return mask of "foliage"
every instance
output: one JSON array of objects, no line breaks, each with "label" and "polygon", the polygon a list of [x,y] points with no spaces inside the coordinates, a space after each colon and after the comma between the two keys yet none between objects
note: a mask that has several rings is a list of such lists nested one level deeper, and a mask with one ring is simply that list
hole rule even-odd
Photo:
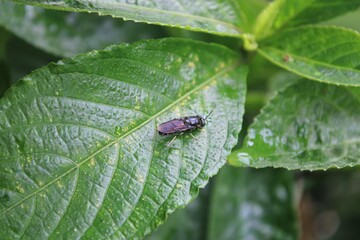
[{"label": "foliage", "polygon": [[[255,1],[238,0],[108,1],[94,1],[0,0],[0,94],[4,94],[0,101],[0,234],[5,239],[141,239],[152,232],[167,219],[169,213],[176,211],[149,239],[296,239],[299,235],[296,211],[301,190],[291,171],[268,169],[257,170],[249,168],[277,167],[295,170],[326,170],[332,168],[356,167],[359,163],[360,76],[360,35],[357,31],[324,23],[351,11],[360,7],[360,1],[295,0]],[[185,116],[205,115],[211,112],[205,127],[176,137],[158,135],[156,128],[160,123]],[[200,196],[184,210],[176,210],[190,203],[227,161],[231,165],[224,168]]]}]

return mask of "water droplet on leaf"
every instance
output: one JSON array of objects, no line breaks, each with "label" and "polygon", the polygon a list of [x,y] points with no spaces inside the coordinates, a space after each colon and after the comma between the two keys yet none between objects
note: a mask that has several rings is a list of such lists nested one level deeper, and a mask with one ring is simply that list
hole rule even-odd
[{"label": "water droplet on leaf", "polygon": [[116,126],[115,129],[115,133],[114,131],[115,135],[119,136],[121,134],[122,130],[120,126]]},{"label": "water droplet on leaf", "polygon": [[249,166],[252,160],[251,156],[249,154],[245,153],[240,153],[237,155],[238,159],[238,164],[236,165],[241,166]]}]

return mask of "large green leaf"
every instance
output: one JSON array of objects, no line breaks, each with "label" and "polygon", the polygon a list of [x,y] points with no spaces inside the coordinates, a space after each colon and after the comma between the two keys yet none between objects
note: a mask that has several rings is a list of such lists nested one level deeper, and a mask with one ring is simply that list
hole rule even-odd
[{"label": "large green leaf", "polygon": [[200,31],[229,36],[241,36],[247,25],[246,15],[239,1],[207,0],[198,0],[194,1],[182,0],[177,0],[165,1],[161,0],[139,1],[117,1],[113,0],[103,1],[79,0],[75,1],[57,0],[59,1],[39,0],[14,0],[14,2],[44,7],[47,8],[72,11],[95,12],[101,15],[108,15],[136,21],[183,28],[196,31]]},{"label": "large green leaf", "polygon": [[251,169],[242,169],[226,167],[220,173],[217,177],[212,199],[211,204],[210,224],[208,228],[208,235],[210,240],[245,239],[297,239],[298,234],[297,229],[296,212],[294,202],[293,181],[292,174],[287,171],[282,170],[266,169],[257,170]]},{"label": "large green leaf", "polygon": [[[238,54],[218,45],[178,39],[164,39],[162,40],[144,41],[129,45],[112,46],[104,51],[96,51],[52,64],[36,71],[16,83],[0,102],[0,234],[5,239],[29,238],[34,239],[73,239],[81,237],[85,239],[138,238],[150,232],[163,222],[169,212],[188,203],[226,161],[226,157],[236,142],[242,119],[247,68],[239,67]],[[172,138],[159,136],[155,128],[158,124],[175,117],[207,113],[214,109],[209,122],[202,131],[193,131],[194,138],[187,134],[178,137],[169,148],[165,146]]]},{"label": "large green leaf", "polygon": [[360,6],[360,0],[300,0],[276,0],[265,9],[258,18],[255,30],[255,34],[259,40],[260,39],[272,34],[276,31],[282,28],[291,27],[323,21],[355,10]]},{"label": "large green leaf", "polygon": [[259,53],[274,63],[281,67],[304,77],[323,82],[340,85],[356,86],[360,86],[360,34],[354,31],[337,27],[315,26],[307,26],[288,30],[274,36],[261,44],[259,49]]},{"label": "large green leaf", "polygon": [[0,23],[10,31],[34,45],[49,52],[59,56],[72,56],[78,53],[81,53],[96,49],[101,49],[111,44],[125,42],[132,42],[147,38],[156,38],[164,35],[161,28],[144,24],[129,22],[125,22],[121,20],[103,16],[101,17],[93,14],[79,13],[73,13],[49,10],[37,7],[25,6],[7,2],[0,1]]},{"label": "large green leaf", "polygon": [[239,166],[265,167],[270,166],[291,169],[314,170],[328,169],[334,167],[340,168],[348,166],[354,166],[360,164],[360,127],[359,123],[360,115],[360,89],[324,84],[302,80],[277,95],[261,113],[250,128],[243,148],[232,152],[228,159],[231,164]]}]

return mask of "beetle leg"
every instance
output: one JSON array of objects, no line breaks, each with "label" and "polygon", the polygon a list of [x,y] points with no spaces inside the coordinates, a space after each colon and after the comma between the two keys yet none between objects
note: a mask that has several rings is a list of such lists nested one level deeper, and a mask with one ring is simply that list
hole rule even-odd
[{"label": "beetle leg", "polygon": [[170,146],[176,138],[178,136],[174,136],[174,137],[170,142],[166,144],[167,147],[171,147]]},{"label": "beetle leg", "polygon": [[175,135],[173,139],[168,143],[167,144],[166,143],[167,147],[171,147],[170,146],[177,137],[182,135],[183,133],[182,131],[179,135]]}]

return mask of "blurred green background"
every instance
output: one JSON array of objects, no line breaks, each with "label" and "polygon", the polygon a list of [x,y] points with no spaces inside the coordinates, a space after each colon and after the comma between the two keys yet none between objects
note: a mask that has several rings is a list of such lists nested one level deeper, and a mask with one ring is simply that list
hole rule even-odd
[{"label": "blurred green background", "polygon": [[[213,230],[218,225],[209,221],[212,208],[220,207],[226,209],[227,204],[234,211],[241,206],[234,205],[238,202],[244,203],[251,200],[251,195],[263,192],[269,194],[266,189],[251,189],[252,183],[247,182],[246,176],[250,175],[261,176],[267,176],[283,174],[286,179],[290,179],[296,214],[289,213],[289,218],[295,217],[299,219],[301,239],[307,240],[314,239],[357,239],[360,234],[360,229],[358,225],[360,221],[360,172],[358,168],[313,172],[286,171],[279,169],[240,169],[225,167],[219,175],[213,178],[208,186],[200,192],[200,196],[184,209],[180,209],[170,216],[169,220],[148,239],[216,239]],[[27,41],[23,40],[3,27],[0,27],[0,97],[15,82],[33,70],[60,59],[62,57],[53,55],[40,49]],[[276,91],[296,80],[296,76],[281,70],[258,56],[244,53],[244,61],[251,61],[248,83],[248,92],[243,130],[240,136],[239,147],[248,127],[267,100],[273,96]],[[234,39],[221,37],[175,29],[131,22],[126,24],[122,20],[103,17],[92,14],[91,18],[93,22],[108,21],[112,23],[112,30],[118,28],[119,32],[115,32],[112,38],[103,40],[99,43],[92,44],[92,35],[88,34],[89,49],[84,48],[78,51],[86,51],[92,48],[100,49],[108,45],[123,42],[133,42],[144,38],[177,37],[191,38],[203,41],[221,43],[240,51],[241,42]],[[325,24],[341,26],[360,31],[359,10],[323,23]],[[218,199],[211,196],[215,189],[223,186],[232,187],[239,196],[246,196],[246,199],[241,199],[237,201],[230,199]],[[287,226],[285,219],[280,219],[278,225],[286,230],[291,231],[294,226]],[[234,236],[240,236],[235,229],[223,229],[232,232]],[[231,176],[233,181],[226,180],[224,175]],[[70,13],[75,14],[80,18],[86,14]],[[63,12],[53,12],[60,17]],[[246,223],[242,222],[240,227],[245,227]]]}]

